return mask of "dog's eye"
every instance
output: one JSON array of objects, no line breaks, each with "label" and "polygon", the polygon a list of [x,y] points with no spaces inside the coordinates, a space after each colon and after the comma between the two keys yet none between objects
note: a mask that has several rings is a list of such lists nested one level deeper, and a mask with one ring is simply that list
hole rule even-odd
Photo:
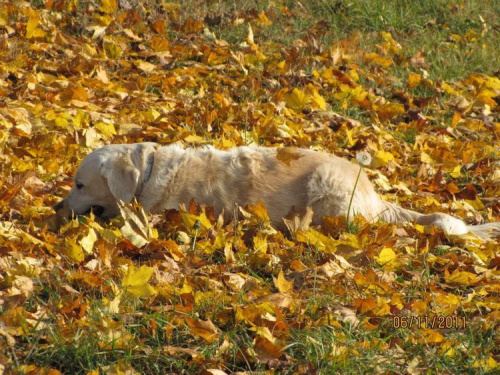
[{"label": "dog's eye", "polygon": [[78,182],[76,184],[77,189],[82,189],[84,185],[82,183]]}]

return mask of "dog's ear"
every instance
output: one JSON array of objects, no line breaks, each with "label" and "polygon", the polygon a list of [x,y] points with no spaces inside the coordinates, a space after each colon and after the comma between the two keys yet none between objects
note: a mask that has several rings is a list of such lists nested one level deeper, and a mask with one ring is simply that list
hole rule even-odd
[{"label": "dog's ear", "polygon": [[113,164],[112,168],[108,169],[104,175],[107,179],[108,186],[113,196],[117,199],[127,202],[131,202],[138,187],[141,173],[139,169],[132,162],[130,154],[126,154],[117,159]]}]

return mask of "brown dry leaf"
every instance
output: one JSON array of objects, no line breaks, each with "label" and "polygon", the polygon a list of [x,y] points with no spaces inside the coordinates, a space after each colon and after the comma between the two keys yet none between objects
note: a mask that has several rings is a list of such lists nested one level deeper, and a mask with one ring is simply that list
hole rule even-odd
[{"label": "brown dry leaf", "polygon": [[186,354],[190,356],[194,359],[201,357],[201,353],[198,351],[193,349],[181,347],[171,346],[163,346],[162,348],[162,352],[166,354],[171,356],[175,356],[179,354]]},{"label": "brown dry leaf", "polygon": [[193,335],[198,336],[204,339],[209,343],[211,343],[218,339],[220,332],[218,328],[213,324],[211,320],[206,320],[206,321],[188,316],[184,318],[190,330]]},{"label": "brown dry leaf", "polygon": [[279,358],[282,355],[284,347],[273,343],[269,341],[263,337],[259,336],[255,339],[254,346],[254,350],[257,357],[259,361],[264,362]]}]

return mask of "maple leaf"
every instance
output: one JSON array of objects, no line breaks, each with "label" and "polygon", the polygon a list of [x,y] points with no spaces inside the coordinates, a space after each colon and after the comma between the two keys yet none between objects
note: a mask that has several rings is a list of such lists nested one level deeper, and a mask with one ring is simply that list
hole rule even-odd
[{"label": "maple leaf", "polygon": [[267,222],[271,222],[265,206],[263,202],[259,199],[256,205],[248,204],[246,205],[245,209],[239,208],[243,215],[247,218],[253,220],[253,224],[258,224]]},{"label": "maple leaf", "polygon": [[132,263],[128,268],[126,273],[122,281],[122,287],[125,292],[136,297],[149,297],[158,294],[154,287],[148,284],[148,282],[152,276],[154,271],[152,267],[145,266],[143,265],[137,270]]},{"label": "maple leaf", "polygon": [[280,271],[277,278],[273,278],[276,288],[282,293],[287,293],[292,291],[293,289],[293,281],[289,281],[285,279],[283,272],[283,270],[280,270]]},{"label": "maple leaf", "polygon": [[219,331],[215,325],[209,320],[204,321],[200,319],[194,318],[187,316],[185,320],[192,334],[203,338],[209,343],[211,343],[218,339]]},{"label": "maple leaf", "polygon": [[157,238],[157,233],[149,224],[147,216],[143,208],[141,207],[137,207],[131,204],[126,204],[119,201],[118,205],[125,222],[120,231],[124,237],[130,240],[135,246],[140,247],[144,246],[149,243],[151,239]]}]

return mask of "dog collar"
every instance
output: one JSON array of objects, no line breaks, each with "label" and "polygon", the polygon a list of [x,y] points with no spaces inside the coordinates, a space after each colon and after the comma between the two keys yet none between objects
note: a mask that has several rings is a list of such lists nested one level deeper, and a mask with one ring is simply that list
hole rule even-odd
[{"label": "dog collar", "polygon": [[144,187],[148,181],[150,179],[154,162],[154,152],[151,152],[148,156],[144,172],[144,178],[135,195],[137,199],[139,198],[142,192]]}]

